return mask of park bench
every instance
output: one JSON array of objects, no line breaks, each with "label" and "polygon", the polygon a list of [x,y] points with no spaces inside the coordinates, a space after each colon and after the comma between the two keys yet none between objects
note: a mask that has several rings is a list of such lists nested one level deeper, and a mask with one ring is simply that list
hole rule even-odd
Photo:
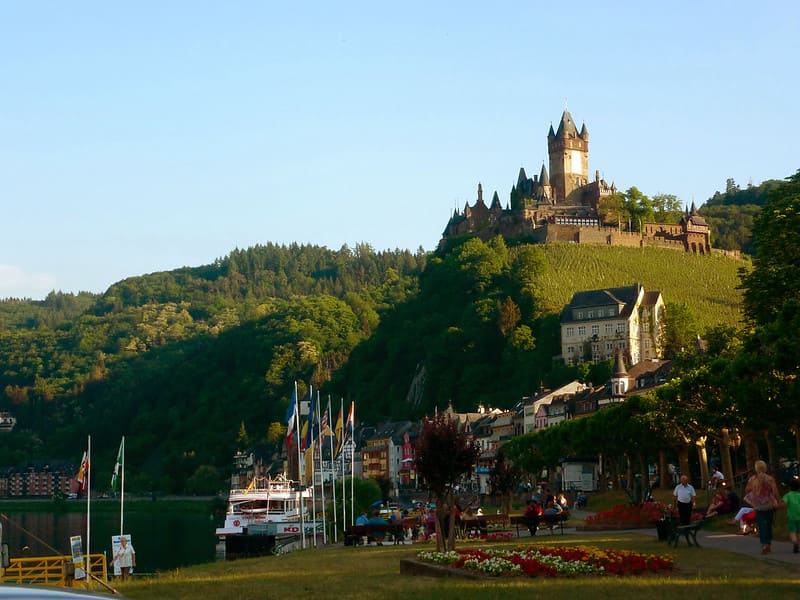
[{"label": "park bench", "polygon": [[693,546],[701,547],[697,541],[697,534],[703,524],[703,520],[699,520],[687,525],[680,525],[677,520],[671,519],[671,526],[670,535],[667,543],[673,547],[677,547],[679,541],[682,535],[685,538],[688,546]]},{"label": "park bench", "polygon": [[[550,529],[551,535],[557,527],[562,535],[564,532],[563,525],[569,518],[569,511],[565,511],[552,515],[540,515],[538,529],[545,528]],[[517,537],[520,537],[520,528],[529,529],[528,520],[524,514],[519,515],[511,515],[510,521],[511,526],[516,528]]]},{"label": "park bench", "polygon": [[459,537],[466,539],[469,538],[479,537],[488,533],[489,528],[502,529],[507,529],[509,525],[509,515],[505,513],[498,514],[474,515],[467,517],[463,515],[457,520],[457,529]]},{"label": "park bench", "polygon": [[[344,530],[344,545],[349,546],[363,545],[365,540],[367,544],[372,540],[376,539],[376,534],[383,533],[383,537],[391,537],[394,544],[403,543],[405,536],[404,526],[400,523],[396,523],[378,524],[374,524],[354,525]],[[379,540],[378,544],[383,544]]]}]

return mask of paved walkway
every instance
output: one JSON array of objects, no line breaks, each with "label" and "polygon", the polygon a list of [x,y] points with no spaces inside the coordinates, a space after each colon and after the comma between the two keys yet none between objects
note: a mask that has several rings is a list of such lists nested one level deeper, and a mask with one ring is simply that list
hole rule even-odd
[{"label": "paved walkway", "polygon": [[[703,547],[714,548],[745,555],[764,560],[774,560],[791,564],[800,565],[800,554],[792,553],[792,544],[787,541],[779,541],[773,540],[771,553],[766,555],[761,554],[761,546],[757,533],[744,536],[736,534],[734,526],[730,526],[731,532],[719,531],[710,531],[701,529],[697,534],[698,543]],[[571,514],[580,520],[594,513],[587,511],[573,510]],[[656,528],[629,530],[646,535],[657,536]],[[565,528],[565,534],[569,532],[575,533],[575,528]],[[685,539],[681,538],[679,545],[686,545]]]}]

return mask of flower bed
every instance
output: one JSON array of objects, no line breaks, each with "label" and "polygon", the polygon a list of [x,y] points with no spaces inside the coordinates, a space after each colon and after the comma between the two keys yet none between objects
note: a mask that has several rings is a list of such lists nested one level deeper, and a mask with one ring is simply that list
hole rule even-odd
[{"label": "flower bed", "polygon": [[460,569],[480,572],[489,575],[525,575],[529,577],[546,576],[546,577],[608,574],[625,575],[670,570],[673,566],[673,558],[651,555],[645,555],[623,550],[605,550],[591,546],[555,547],[530,547],[508,550],[496,549],[482,550],[476,549],[442,552],[420,552],[417,557],[421,560]]},{"label": "flower bed", "polygon": [[609,509],[586,517],[584,522],[587,529],[610,528],[639,528],[654,527],[656,522],[670,514],[671,508],[661,502],[647,502],[640,504],[621,504]]}]

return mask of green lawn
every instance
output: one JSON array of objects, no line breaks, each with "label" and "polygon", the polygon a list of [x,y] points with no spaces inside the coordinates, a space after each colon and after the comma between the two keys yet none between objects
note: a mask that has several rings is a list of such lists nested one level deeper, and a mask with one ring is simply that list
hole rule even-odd
[{"label": "green lawn", "polygon": [[[602,532],[593,534],[543,536],[536,541],[541,544],[587,544],[653,554],[673,554],[676,562],[676,570],[664,576],[595,577],[552,579],[505,578],[476,580],[399,576],[399,560],[414,557],[420,550],[433,548],[429,543],[401,546],[329,548],[300,551],[281,556],[206,564],[146,578],[136,578],[117,587],[121,592],[131,599],[202,599],[239,600],[294,597],[371,599],[378,598],[429,599],[500,598],[529,598],[533,594],[552,594],[558,597],[617,598],[642,600],[671,599],[677,596],[706,597],[721,595],[727,598],[795,598],[797,594],[797,566],[704,548],[690,548],[683,545],[674,550],[652,537],[630,532]],[[507,542],[494,545],[516,545]]]}]

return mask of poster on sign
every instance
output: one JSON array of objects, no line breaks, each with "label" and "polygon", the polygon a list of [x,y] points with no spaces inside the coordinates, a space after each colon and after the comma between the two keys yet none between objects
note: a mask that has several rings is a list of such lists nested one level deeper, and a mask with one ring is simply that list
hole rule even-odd
[{"label": "poster on sign", "polygon": [[[132,537],[128,534],[124,534],[122,535],[116,535],[112,536],[112,557],[120,557],[120,560],[114,560],[113,565],[114,576],[117,577],[121,576],[121,567],[127,564],[125,560],[120,556],[122,547],[120,540],[125,537],[128,545],[131,549],[133,546]],[[134,568],[132,564],[130,566],[129,574],[133,574]]]},{"label": "poster on sign", "polygon": [[85,579],[86,577],[84,558],[82,550],[82,536],[70,536],[70,545],[72,560],[74,567],[74,578],[77,580]]}]

